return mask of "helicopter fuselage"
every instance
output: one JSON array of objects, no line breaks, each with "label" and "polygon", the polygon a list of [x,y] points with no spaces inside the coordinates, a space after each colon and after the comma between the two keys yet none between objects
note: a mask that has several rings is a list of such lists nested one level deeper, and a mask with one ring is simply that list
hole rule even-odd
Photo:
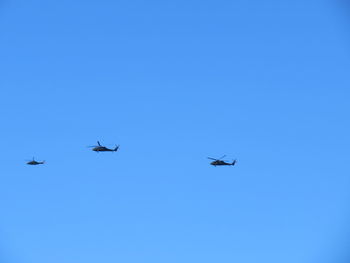
[{"label": "helicopter fuselage", "polygon": [[118,150],[116,149],[117,150],[106,148],[108,147],[100,146],[96,146],[98,147],[94,147],[92,150],[96,152],[112,152]]},{"label": "helicopter fuselage", "polygon": [[231,162],[233,163],[228,163],[224,161],[220,160],[217,160],[210,163],[210,164],[214,166],[231,166],[235,165],[236,161]]},{"label": "helicopter fuselage", "polygon": [[28,165],[35,165],[44,164],[44,162],[39,162],[32,160],[34,161],[27,162]]}]

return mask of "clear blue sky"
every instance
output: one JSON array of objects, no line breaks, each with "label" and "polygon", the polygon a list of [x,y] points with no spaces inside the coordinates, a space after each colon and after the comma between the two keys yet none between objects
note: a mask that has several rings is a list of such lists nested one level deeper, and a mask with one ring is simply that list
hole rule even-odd
[{"label": "clear blue sky", "polygon": [[[57,1],[21,0],[2,0],[0,4],[1,167],[0,178],[0,261],[8,263],[119,263],[214,263],[275,263],[346,262],[350,232],[348,224],[350,218],[349,133],[350,8],[343,1],[322,0],[264,1],[194,0],[158,1],[124,0],[120,1],[64,0]],[[236,167],[211,167],[206,156],[219,157],[224,154],[230,159],[239,158]],[[85,146],[94,144],[99,140],[108,146],[121,145],[119,153],[96,154]],[[33,156],[48,163],[43,166],[26,166],[25,161]]]}]

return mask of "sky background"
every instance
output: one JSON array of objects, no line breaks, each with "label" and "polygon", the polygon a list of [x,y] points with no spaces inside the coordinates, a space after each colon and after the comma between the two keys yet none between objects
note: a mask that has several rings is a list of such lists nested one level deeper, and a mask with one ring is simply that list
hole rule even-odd
[{"label": "sky background", "polygon": [[[0,223],[0,261],[8,263],[116,263],[187,263],[191,262],[250,263],[309,263],[348,262],[350,209],[349,136],[350,5],[344,0],[295,0],[291,1],[269,0],[202,0],[150,1],[64,0],[57,1],[21,0],[0,0],[0,110],[1,114]],[[239,159],[236,167],[210,167],[208,157],[219,157],[226,154],[228,160]],[[97,140],[109,147],[120,144],[120,152],[95,154],[86,146],[96,144]],[[33,157],[48,162],[42,166],[27,166],[24,161]]]}]

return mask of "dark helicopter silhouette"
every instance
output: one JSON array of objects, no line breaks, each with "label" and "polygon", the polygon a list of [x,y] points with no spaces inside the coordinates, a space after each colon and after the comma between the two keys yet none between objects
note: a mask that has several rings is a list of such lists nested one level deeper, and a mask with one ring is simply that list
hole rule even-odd
[{"label": "dark helicopter silhouette", "polygon": [[43,164],[46,162],[44,161],[41,162],[35,161],[34,156],[32,160],[27,162],[27,165],[38,165]]},{"label": "dark helicopter silhouette", "polygon": [[118,151],[119,147],[119,145],[114,148],[115,149],[110,149],[106,147],[101,145],[99,141],[97,141],[97,144],[99,145],[95,146],[88,146],[93,148],[92,151],[99,152],[114,152]]},{"label": "dark helicopter silhouette", "polygon": [[233,162],[231,163],[222,160],[226,155],[222,156],[221,158],[217,159],[209,157],[207,158],[214,161],[210,163],[210,164],[214,166],[234,166],[236,164],[237,160],[233,160]]}]

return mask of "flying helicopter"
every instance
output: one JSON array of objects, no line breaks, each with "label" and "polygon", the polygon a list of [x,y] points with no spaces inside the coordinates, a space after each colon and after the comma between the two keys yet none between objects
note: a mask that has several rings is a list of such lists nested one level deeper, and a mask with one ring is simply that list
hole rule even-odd
[{"label": "flying helicopter", "polygon": [[40,162],[36,161],[35,160],[33,156],[33,159],[27,162],[27,165],[38,165],[46,163],[45,162],[45,161]]},{"label": "flying helicopter", "polygon": [[99,145],[93,146],[88,146],[93,148],[92,151],[99,152],[114,152],[118,151],[119,147],[119,145],[117,145],[114,149],[110,149],[106,147],[101,145],[99,141],[97,141],[97,144]]},{"label": "flying helicopter", "polygon": [[217,159],[209,157],[208,158],[208,159],[213,160],[210,164],[211,165],[216,166],[214,167],[219,166],[234,166],[236,164],[237,160],[233,160],[233,161],[234,162],[230,163],[226,161],[222,160],[226,155],[222,156],[221,158]]}]

